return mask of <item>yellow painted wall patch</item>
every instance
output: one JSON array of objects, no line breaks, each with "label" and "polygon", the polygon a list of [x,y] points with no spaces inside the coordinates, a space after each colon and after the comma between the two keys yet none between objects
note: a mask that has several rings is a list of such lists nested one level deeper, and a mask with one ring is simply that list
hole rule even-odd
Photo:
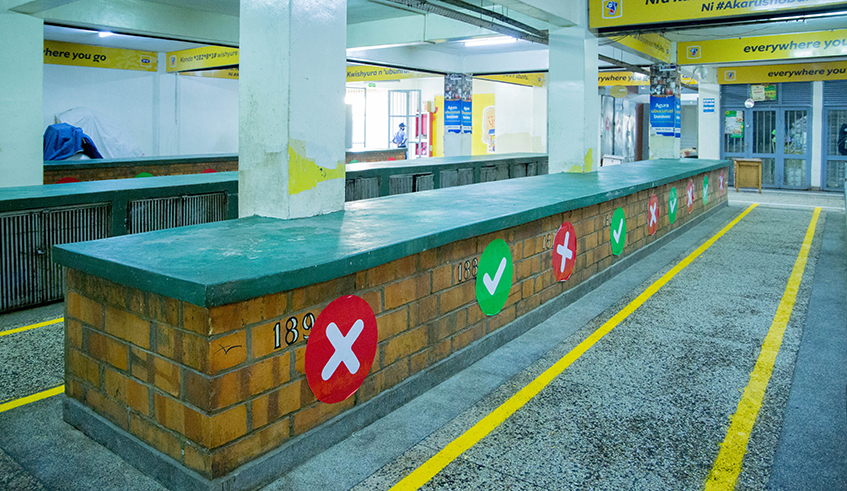
[{"label": "yellow painted wall patch", "polygon": [[293,195],[316,187],[319,182],[345,177],[345,166],[343,161],[339,161],[335,169],[331,169],[322,167],[317,165],[314,160],[306,158],[306,145],[305,141],[299,140],[291,140],[289,146],[289,194]]}]

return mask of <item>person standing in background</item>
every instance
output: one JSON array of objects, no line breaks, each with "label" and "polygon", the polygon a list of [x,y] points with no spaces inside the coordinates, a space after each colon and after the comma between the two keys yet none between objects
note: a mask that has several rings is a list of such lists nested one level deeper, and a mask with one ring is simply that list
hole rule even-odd
[{"label": "person standing in background", "polygon": [[399,130],[395,134],[392,140],[393,143],[397,145],[398,148],[406,148],[407,138],[405,128],[405,123],[400,122],[399,126]]}]

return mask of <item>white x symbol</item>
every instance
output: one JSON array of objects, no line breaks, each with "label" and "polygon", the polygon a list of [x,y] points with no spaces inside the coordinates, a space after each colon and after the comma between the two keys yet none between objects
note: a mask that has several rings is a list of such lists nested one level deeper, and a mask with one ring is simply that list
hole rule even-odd
[{"label": "white x symbol", "polygon": [[650,220],[649,225],[653,226],[652,225],[657,222],[657,218],[656,214],[657,208],[657,204],[653,204],[653,205],[648,207],[650,210]]},{"label": "white x symbol", "polygon": [[564,244],[558,245],[556,250],[558,254],[562,255],[562,259],[560,268],[560,272],[564,272],[566,264],[566,259],[573,259],[573,251],[568,248],[567,245],[569,242],[569,232],[566,232],[566,235],[564,239]]},{"label": "white x symbol", "polygon": [[694,191],[693,187],[689,187],[691,188],[688,188],[688,205],[694,204],[693,203],[694,195]]},{"label": "white x symbol", "polygon": [[336,324],[331,322],[327,327],[326,332],[327,337],[335,351],[323,369],[321,374],[322,380],[327,381],[333,375],[342,362],[345,365],[351,374],[355,374],[358,370],[360,366],[358,359],[352,350],[352,346],[362,332],[364,327],[364,322],[360,319],[355,322],[346,336],[342,335]]},{"label": "white x symbol", "polygon": [[719,175],[720,183],[720,190],[723,191],[724,187],[724,177],[722,174],[720,177]]}]

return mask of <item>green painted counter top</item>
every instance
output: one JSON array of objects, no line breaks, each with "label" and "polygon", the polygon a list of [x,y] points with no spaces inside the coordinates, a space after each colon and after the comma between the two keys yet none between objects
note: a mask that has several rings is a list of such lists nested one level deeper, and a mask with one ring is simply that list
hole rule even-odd
[{"label": "green painted counter top", "polygon": [[597,172],[582,174],[560,173],[420,192],[346,203],[344,211],[302,219],[282,220],[255,216],[234,220],[58,246],[53,249],[54,260],[60,264],[119,283],[207,307],[226,304],[333,279],[459,240],[515,226],[557,213],[600,203],[730,165],[728,160],[679,159],[646,161],[602,168]]},{"label": "green painted counter top", "polygon": [[385,162],[364,162],[347,164],[346,171],[351,172],[362,172],[380,170],[396,171],[399,169],[414,172],[423,170],[430,171],[447,166],[470,167],[477,165],[483,165],[488,162],[499,162],[508,160],[531,161],[548,158],[546,153],[507,153],[505,154],[496,154],[472,156],[442,157],[434,157],[419,159],[391,161]]}]

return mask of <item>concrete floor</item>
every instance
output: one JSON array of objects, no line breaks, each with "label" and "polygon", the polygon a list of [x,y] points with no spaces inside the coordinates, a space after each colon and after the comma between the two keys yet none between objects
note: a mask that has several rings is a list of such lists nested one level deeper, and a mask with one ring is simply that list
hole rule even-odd
[{"label": "concrete floor", "polygon": [[[702,489],[782,295],[815,205],[824,207],[797,300],[748,449],[736,490],[847,490],[847,367],[847,337],[844,196],[830,193],[751,192],[729,190],[730,205],[524,335],[400,409],[316,457],[266,488],[270,490],[383,490],[391,487],[541,373],[626,305],[643,290],[747,207],[744,201],[768,203],[757,208],[506,421],[435,476],[421,489],[607,489],[666,490]],[[0,414],[0,489],[116,489],[155,490],[164,488],[61,421],[61,395]],[[62,330],[60,324],[0,337],[0,403],[62,384]],[[61,304],[0,316],[0,332],[62,315]]]}]

